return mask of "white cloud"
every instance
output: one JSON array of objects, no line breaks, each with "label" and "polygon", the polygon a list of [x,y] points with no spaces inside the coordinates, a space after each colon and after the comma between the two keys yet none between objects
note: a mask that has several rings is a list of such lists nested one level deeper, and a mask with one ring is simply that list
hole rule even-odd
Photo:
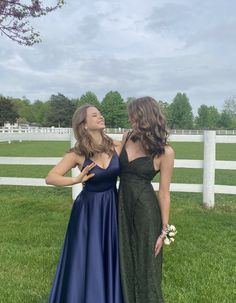
[{"label": "white cloud", "polygon": [[60,92],[69,97],[78,97],[86,91],[90,90],[96,93],[101,100],[109,90],[118,90],[124,98],[131,96],[151,95],[158,99],[170,102],[178,91],[186,92],[195,111],[200,104],[215,105],[220,109],[225,99],[236,94],[235,82],[236,76],[236,36],[235,32],[236,18],[234,12],[236,8],[235,1],[208,0],[201,3],[197,0],[181,1],[158,1],[153,0],[141,1],[130,0],[126,1],[85,1],[71,0],[61,9],[47,16],[34,21],[34,26],[40,30],[43,42],[30,48],[20,46],[0,36],[0,70],[1,74],[0,89],[1,94],[16,97],[27,96],[30,100],[41,99],[46,100],[53,94]]}]

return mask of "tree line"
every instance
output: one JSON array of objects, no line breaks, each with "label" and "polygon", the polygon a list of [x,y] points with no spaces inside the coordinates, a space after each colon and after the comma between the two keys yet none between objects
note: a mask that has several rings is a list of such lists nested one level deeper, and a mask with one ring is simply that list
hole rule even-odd
[{"label": "tree line", "polygon": [[[96,106],[103,114],[106,122],[106,126],[112,128],[120,127],[125,128],[129,127],[128,121],[127,108],[128,105],[135,97],[128,97],[125,101],[119,92],[115,91],[109,91],[101,101],[101,103],[93,92],[89,91],[84,94],[79,98],[73,99],[68,98],[62,94],[52,95],[49,100],[45,102],[38,100],[32,103],[27,98],[16,98],[0,96],[0,126],[3,126],[6,122],[22,124],[28,124],[38,126],[71,127],[71,119],[74,111],[80,106],[86,103]],[[232,97],[224,101],[223,109],[220,113],[215,106],[209,106],[202,104],[198,109],[197,115],[194,116],[189,99],[185,93],[178,92],[170,104],[161,100],[157,101],[162,109],[167,119],[168,127],[172,129],[236,129],[236,97]]]}]

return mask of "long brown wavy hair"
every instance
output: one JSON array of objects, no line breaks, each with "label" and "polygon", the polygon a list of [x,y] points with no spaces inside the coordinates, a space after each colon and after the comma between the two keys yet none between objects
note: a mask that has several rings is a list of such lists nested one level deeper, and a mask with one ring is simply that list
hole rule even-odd
[{"label": "long brown wavy hair", "polygon": [[152,157],[159,156],[165,152],[164,148],[167,143],[168,138],[169,134],[167,130],[166,120],[156,100],[151,97],[146,97],[138,98],[131,102],[128,107],[129,118],[133,129],[131,139],[134,142],[139,139],[146,154]]},{"label": "long brown wavy hair", "polygon": [[95,106],[89,104],[85,104],[77,109],[74,113],[72,119],[72,126],[74,134],[76,141],[74,148],[70,148],[70,152],[74,152],[79,155],[85,156],[85,158],[93,157],[96,154],[103,153],[107,153],[108,155],[112,155],[114,151],[114,145],[112,139],[107,136],[101,128],[102,143],[98,145],[94,141],[92,137],[89,133],[85,128],[86,119],[87,115],[87,110],[89,107],[93,107]]}]

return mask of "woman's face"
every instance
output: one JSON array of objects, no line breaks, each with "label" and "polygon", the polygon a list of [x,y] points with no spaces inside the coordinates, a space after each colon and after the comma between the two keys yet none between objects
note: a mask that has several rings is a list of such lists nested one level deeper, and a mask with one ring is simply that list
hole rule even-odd
[{"label": "woman's face", "polygon": [[105,127],[105,122],[103,117],[99,110],[95,107],[90,107],[86,109],[88,110],[87,111],[85,127],[88,130],[95,130],[104,129]]}]

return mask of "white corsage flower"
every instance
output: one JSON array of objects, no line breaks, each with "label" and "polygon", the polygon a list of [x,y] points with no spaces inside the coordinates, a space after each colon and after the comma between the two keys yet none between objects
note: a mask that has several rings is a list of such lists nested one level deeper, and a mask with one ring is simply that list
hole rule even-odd
[{"label": "white corsage flower", "polygon": [[164,242],[166,245],[170,245],[171,242],[169,238],[166,237],[164,241]]},{"label": "white corsage flower", "polygon": [[174,225],[169,225],[169,227],[170,231],[174,231],[175,233],[176,229]]},{"label": "white corsage flower", "polygon": [[175,239],[174,238],[177,232],[177,231],[174,225],[167,225],[166,229],[163,230],[162,233],[163,234],[165,235],[164,243],[167,245],[170,245],[172,241],[173,243]]}]

